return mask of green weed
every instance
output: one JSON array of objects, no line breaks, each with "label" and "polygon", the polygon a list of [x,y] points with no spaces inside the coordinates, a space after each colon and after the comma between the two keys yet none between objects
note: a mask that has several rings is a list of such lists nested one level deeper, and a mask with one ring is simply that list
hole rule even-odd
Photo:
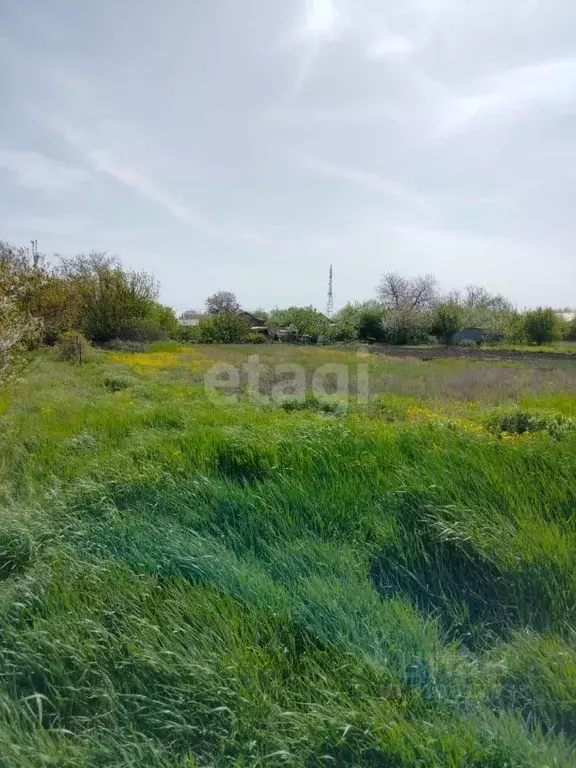
[{"label": "green weed", "polygon": [[[201,386],[191,386],[185,369],[205,365],[207,351],[155,343],[148,358],[94,352],[80,369],[40,356],[25,381],[2,395],[0,430],[0,766],[248,766],[474,766],[481,768],[576,765],[576,483],[575,388],[571,373],[544,374],[531,368],[375,360],[378,385],[369,403],[309,397],[302,403],[207,398]],[[354,353],[262,345],[262,354],[299,361],[308,369],[338,354],[356,362]],[[247,349],[220,346],[210,353],[238,365]]]}]

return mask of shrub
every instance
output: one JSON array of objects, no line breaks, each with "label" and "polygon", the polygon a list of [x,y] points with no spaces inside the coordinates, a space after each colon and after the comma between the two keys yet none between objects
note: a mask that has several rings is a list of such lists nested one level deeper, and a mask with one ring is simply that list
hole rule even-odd
[{"label": "shrub", "polygon": [[519,435],[534,432],[546,431],[554,437],[559,437],[568,431],[573,430],[576,426],[575,421],[560,414],[536,414],[519,409],[513,411],[492,413],[486,420],[485,425],[488,430],[498,434],[506,433]]},{"label": "shrub", "polygon": [[194,326],[184,325],[179,325],[176,335],[176,339],[181,342],[186,343],[195,344],[199,343],[200,339],[200,331],[198,325]]},{"label": "shrub", "polygon": [[384,331],[382,325],[383,310],[373,302],[367,302],[362,304],[356,303],[349,303],[338,312],[327,332],[327,338],[332,341],[353,341],[357,339],[361,341],[375,340],[384,341]]},{"label": "shrub", "polygon": [[145,342],[137,341],[133,341],[122,339],[113,339],[102,345],[106,350],[130,353],[143,353],[147,351],[147,345]]},{"label": "shrub", "polygon": [[527,312],[524,319],[524,327],[526,336],[529,341],[539,345],[556,341],[559,337],[559,319],[557,314],[552,308],[537,308],[537,309]]},{"label": "shrub", "polygon": [[463,309],[455,302],[446,302],[435,307],[432,314],[430,332],[435,336],[443,343],[448,345],[452,343],[453,336],[462,328],[463,320]]},{"label": "shrub", "polygon": [[358,319],[358,338],[362,341],[374,340],[379,341],[384,341],[384,330],[382,322],[382,310],[375,307],[366,307],[360,311]]},{"label": "shrub", "polygon": [[330,323],[326,317],[309,305],[308,307],[291,307],[283,310],[277,309],[273,310],[270,314],[269,323],[270,328],[275,331],[288,328],[294,329],[294,333],[297,338],[309,337],[310,341],[315,342],[319,336],[325,336],[329,333]]},{"label": "shrub", "polygon": [[80,255],[70,259],[63,260],[58,274],[80,308],[78,326],[90,340],[100,343],[116,338],[136,340],[164,340],[177,332],[177,321],[173,311],[157,302],[158,285],[152,276],[146,273],[124,270],[117,258],[93,252],[87,256]]},{"label": "shrub", "polygon": [[75,362],[82,362],[89,349],[89,343],[85,337],[81,333],[74,331],[67,331],[60,336],[57,345],[57,359],[62,361]]},{"label": "shrub", "polygon": [[261,344],[266,343],[267,339],[263,334],[256,332],[252,332],[247,335],[246,340],[245,338],[246,343],[255,344]]},{"label": "shrub", "polygon": [[203,317],[200,321],[197,327],[198,331],[198,342],[207,344],[216,343],[240,343],[246,340],[250,334],[250,321],[245,317],[234,312],[222,312],[215,315]]},{"label": "shrub", "polygon": [[564,338],[568,341],[576,341],[576,318],[566,324]]},{"label": "shrub", "polygon": [[133,381],[131,379],[113,374],[105,376],[104,380],[104,384],[105,388],[112,392],[117,392],[122,391],[128,388],[132,385]]},{"label": "shrub", "polygon": [[42,322],[32,314],[23,302],[27,291],[26,274],[26,263],[19,251],[15,251],[0,240],[0,386],[8,381],[25,361],[25,351],[41,341]]},{"label": "shrub", "polygon": [[281,406],[286,412],[303,411],[313,411],[326,414],[341,415],[345,412],[347,404],[339,401],[318,397],[312,393],[307,393],[305,398],[291,397],[282,401]]}]

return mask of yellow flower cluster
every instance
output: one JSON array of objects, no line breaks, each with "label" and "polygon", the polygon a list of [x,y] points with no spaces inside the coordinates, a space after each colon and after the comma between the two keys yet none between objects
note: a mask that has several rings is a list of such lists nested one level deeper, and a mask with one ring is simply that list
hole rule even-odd
[{"label": "yellow flower cluster", "polygon": [[445,417],[442,415],[433,411],[426,407],[421,405],[408,406],[406,413],[407,417],[410,421],[444,421]]},{"label": "yellow flower cluster", "polygon": [[171,367],[179,362],[181,356],[175,353],[111,353],[110,358],[115,362],[137,369],[148,370],[152,370]]},{"label": "yellow flower cluster", "polygon": [[124,353],[111,353],[110,357],[113,361],[127,366],[139,372],[151,372],[163,370],[175,367],[185,368],[194,372],[204,373],[213,362],[207,359],[193,348],[187,349],[185,353],[177,352]]},{"label": "yellow flower cluster", "polygon": [[520,434],[516,433],[502,432],[500,436],[503,441],[508,442],[525,442],[530,438],[532,433],[527,432]]}]

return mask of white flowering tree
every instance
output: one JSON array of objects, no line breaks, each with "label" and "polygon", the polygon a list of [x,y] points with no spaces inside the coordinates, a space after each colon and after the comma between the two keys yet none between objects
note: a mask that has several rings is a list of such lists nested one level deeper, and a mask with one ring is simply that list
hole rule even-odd
[{"label": "white flowering tree", "polygon": [[20,249],[12,249],[0,240],[0,386],[4,386],[17,372],[24,362],[26,350],[40,338],[41,322],[24,310],[20,300],[25,289],[26,279],[26,254]]}]

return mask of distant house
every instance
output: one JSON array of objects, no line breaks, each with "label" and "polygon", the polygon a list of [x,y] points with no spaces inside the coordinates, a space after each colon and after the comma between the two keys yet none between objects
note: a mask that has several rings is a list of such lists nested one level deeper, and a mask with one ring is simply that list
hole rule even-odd
[{"label": "distant house", "polygon": [[[237,314],[241,317],[245,318],[250,322],[251,330],[257,332],[267,334],[268,330],[264,319],[258,317],[247,311],[239,310]],[[180,324],[184,326],[197,326],[202,318],[206,317],[206,313],[191,310],[183,313],[179,319]]]},{"label": "distant house", "polygon": [[180,324],[184,326],[195,326],[199,324],[200,320],[204,315],[203,313],[191,310],[182,314],[179,319]]},{"label": "distant house", "polygon": [[246,311],[240,310],[237,314],[241,317],[246,318],[250,323],[251,331],[255,333],[259,333],[265,336],[269,336],[269,330],[265,320],[256,316],[251,313]]},{"label": "distant house", "polygon": [[558,312],[559,317],[563,320],[567,322],[571,322],[575,320],[576,320],[576,311],[560,311],[562,312]]},{"label": "distant house", "polygon": [[452,336],[451,343],[455,345],[465,343],[475,343],[480,345],[488,339],[484,329],[473,327],[468,327],[459,331]]},{"label": "distant house", "polygon": [[257,317],[251,313],[246,311],[240,310],[238,313],[238,315],[245,318],[249,320],[252,329],[265,328],[266,326],[266,320]]}]

